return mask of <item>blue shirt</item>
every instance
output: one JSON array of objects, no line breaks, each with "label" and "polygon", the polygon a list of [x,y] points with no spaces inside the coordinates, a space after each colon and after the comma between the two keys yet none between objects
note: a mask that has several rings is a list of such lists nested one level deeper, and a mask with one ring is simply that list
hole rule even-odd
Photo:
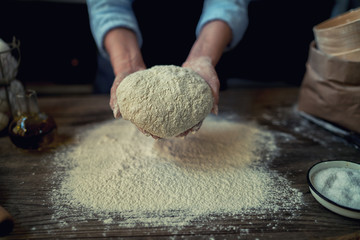
[{"label": "blue shirt", "polygon": [[[140,47],[142,44],[142,36],[135,16],[132,7],[133,0],[87,0],[88,9],[90,21],[91,30],[96,43],[99,50],[102,55],[108,58],[108,54],[104,48],[103,41],[107,32],[116,27],[122,27],[130,29],[135,32]],[[222,20],[228,24],[232,31],[232,40],[227,49],[235,47],[242,38],[248,25],[247,7],[250,0],[204,0],[203,10],[196,28],[196,36],[198,36],[204,25],[210,21],[215,20]]]}]

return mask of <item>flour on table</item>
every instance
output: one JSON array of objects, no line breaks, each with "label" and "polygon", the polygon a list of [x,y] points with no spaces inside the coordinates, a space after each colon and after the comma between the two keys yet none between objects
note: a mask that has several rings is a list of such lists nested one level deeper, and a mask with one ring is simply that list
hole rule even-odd
[{"label": "flour on table", "polygon": [[225,216],[239,217],[245,214],[266,214],[282,211],[286,214],[293,212],[302,207],[302,197],[300,192],[292,188],[287,180],[268,168],[269,161],[275,157],[278,150],[272,133],[266,131],[251,123],[238,123],[217,117],[208,116],[205,120],[202,127],[197,134],[192,134],[183,139],[174,138],[155,141],[146,137],[129,122],[121,119],[106,122],[85,130],[78,136],[78,143],[56,154],[55,159],[60,169],[55,176],[59,186],[52,194],[57,219],[76,212],[85,219],[94,218],[103,219],[104,223],[110,223],[125,227],[141,224],[147,226],[164,226],[179,227],[191,224],[199,223],[201,219],[213,218],[221,218]]},{"label": "flour on table", "polygon": [[159,65],[145,70],[139,71],[129,75],[122,81],[117,89],[117,103],[122,116],[125,120],[129,120],[138,127],[153,135],[162,138],[168,138],[176,136],[192,128],[204,119],[211,111],[213,104],[213,98],[211,90],[208,84],[196,73],[193,70],[172,65]]}]

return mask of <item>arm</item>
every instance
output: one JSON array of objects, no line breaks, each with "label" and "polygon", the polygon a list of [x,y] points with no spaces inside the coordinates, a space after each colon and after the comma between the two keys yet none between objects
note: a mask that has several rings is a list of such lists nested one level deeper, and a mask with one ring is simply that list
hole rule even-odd
[{"label": "arm", "polygon": [[142,37],[138,25],[137,21],[132,8],[132,4],[133,0],[87,0],[87,4],[89,16],[90,25],[93,37],[100,53],[102,55],[106,58],[109,58],[108,54],[104,46],[104,40],[107,33],[112,29],[121,27],[126,28],[131,30],[135,33],[137,41],[140,47],[142,43]]},{"label": "arm", "polygon": [[235,47],[242,37],[246,29],[248,23],[247,14],[247,7],[249,0],[205,0],[202,14],[201,16],[196,30],[197,38],[183,66],[191,68],[204,78],[208,83],[212,90],[214,98],[214,105],[212,110],[216,115],[218,110],[219,92],[220,85],[218,77],[215,70],[216,65],[220,59],[224,51]]},{"label": "arm", "polygon": [[210,60],[212,65],[215,66],[218,62],[223,52],[230,42],[232,38],[232,32],[230,28],[227,23],[221,20],[213,20],[205,25],[202,29],[200,34],[194,44],[186,60],[186,61],[190,61],[197,58],[202,57],[206,57]]},{"label": "arm", "polygon": [[226,23],[220,20],[215,20],[206,24],[203,28],[199,36],[195,42],[183,66],[191,68],[207,81],[212,91],[214,98],[214,105],[212,111],[213,113],[217,114],[218,112],[219,93],[220,85],[218,77],[215,70],[215,67],[221,56],[225,48],[229,43],[232,37],[231,30]]},{"label": "arm", "polygon": [[110,60],[116,77],[113,83],[110,94],[110,105],[115,117],[119,117],[120,113],[116,104],[116,89],[124,77],[131,73],[146,68],[141,55],[140,48],[142,41],[142,37],[134,14],[132,8],[132,0],[87,0],[88,9],[91,29],[100,54]]},{"label": "arm", "polygon": [[248,20],[247,9],[248,5],[251,0],[204,0],[203,10],[201,16],[196,29],[196,35],[199,36],[202,30],[207,23],[214,20],[221,20],[225,22],[230,28],[232,33],[232,37],[230,42],[226,49],[229,50],[235,47],[239,42],[242,38],[244,34],[248,24]]}]

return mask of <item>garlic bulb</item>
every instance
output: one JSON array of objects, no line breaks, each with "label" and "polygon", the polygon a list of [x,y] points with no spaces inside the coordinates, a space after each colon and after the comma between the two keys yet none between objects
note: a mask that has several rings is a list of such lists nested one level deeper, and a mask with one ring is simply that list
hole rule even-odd
[{"label": "garlic bulb", "polygon": [[11,49],[7,43],[5,42],[0,38],[0,62],[1,66],[0,71],[0,83],[8,83],[10,79],[14,79],[17,73],[17,69],[18,63],[11,53]]}]

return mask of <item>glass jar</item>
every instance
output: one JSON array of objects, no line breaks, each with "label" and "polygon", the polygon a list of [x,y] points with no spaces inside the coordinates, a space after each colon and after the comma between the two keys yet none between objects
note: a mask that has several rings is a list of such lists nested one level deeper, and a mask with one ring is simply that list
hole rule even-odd
[{"label": "glass jar", "polygon": [[45,113],[41,112],[38,105],[36,92],[33,90],[26,90],[24,94],[19,94],[15,96],[14,103],[12,107],[12,111],[13,119],[9,126],[9,136],[12,142],[18,147],[26,149],[39,149],[44,147],[50,144],[55,139],[57,127],[54,119],[50,116]]}]

